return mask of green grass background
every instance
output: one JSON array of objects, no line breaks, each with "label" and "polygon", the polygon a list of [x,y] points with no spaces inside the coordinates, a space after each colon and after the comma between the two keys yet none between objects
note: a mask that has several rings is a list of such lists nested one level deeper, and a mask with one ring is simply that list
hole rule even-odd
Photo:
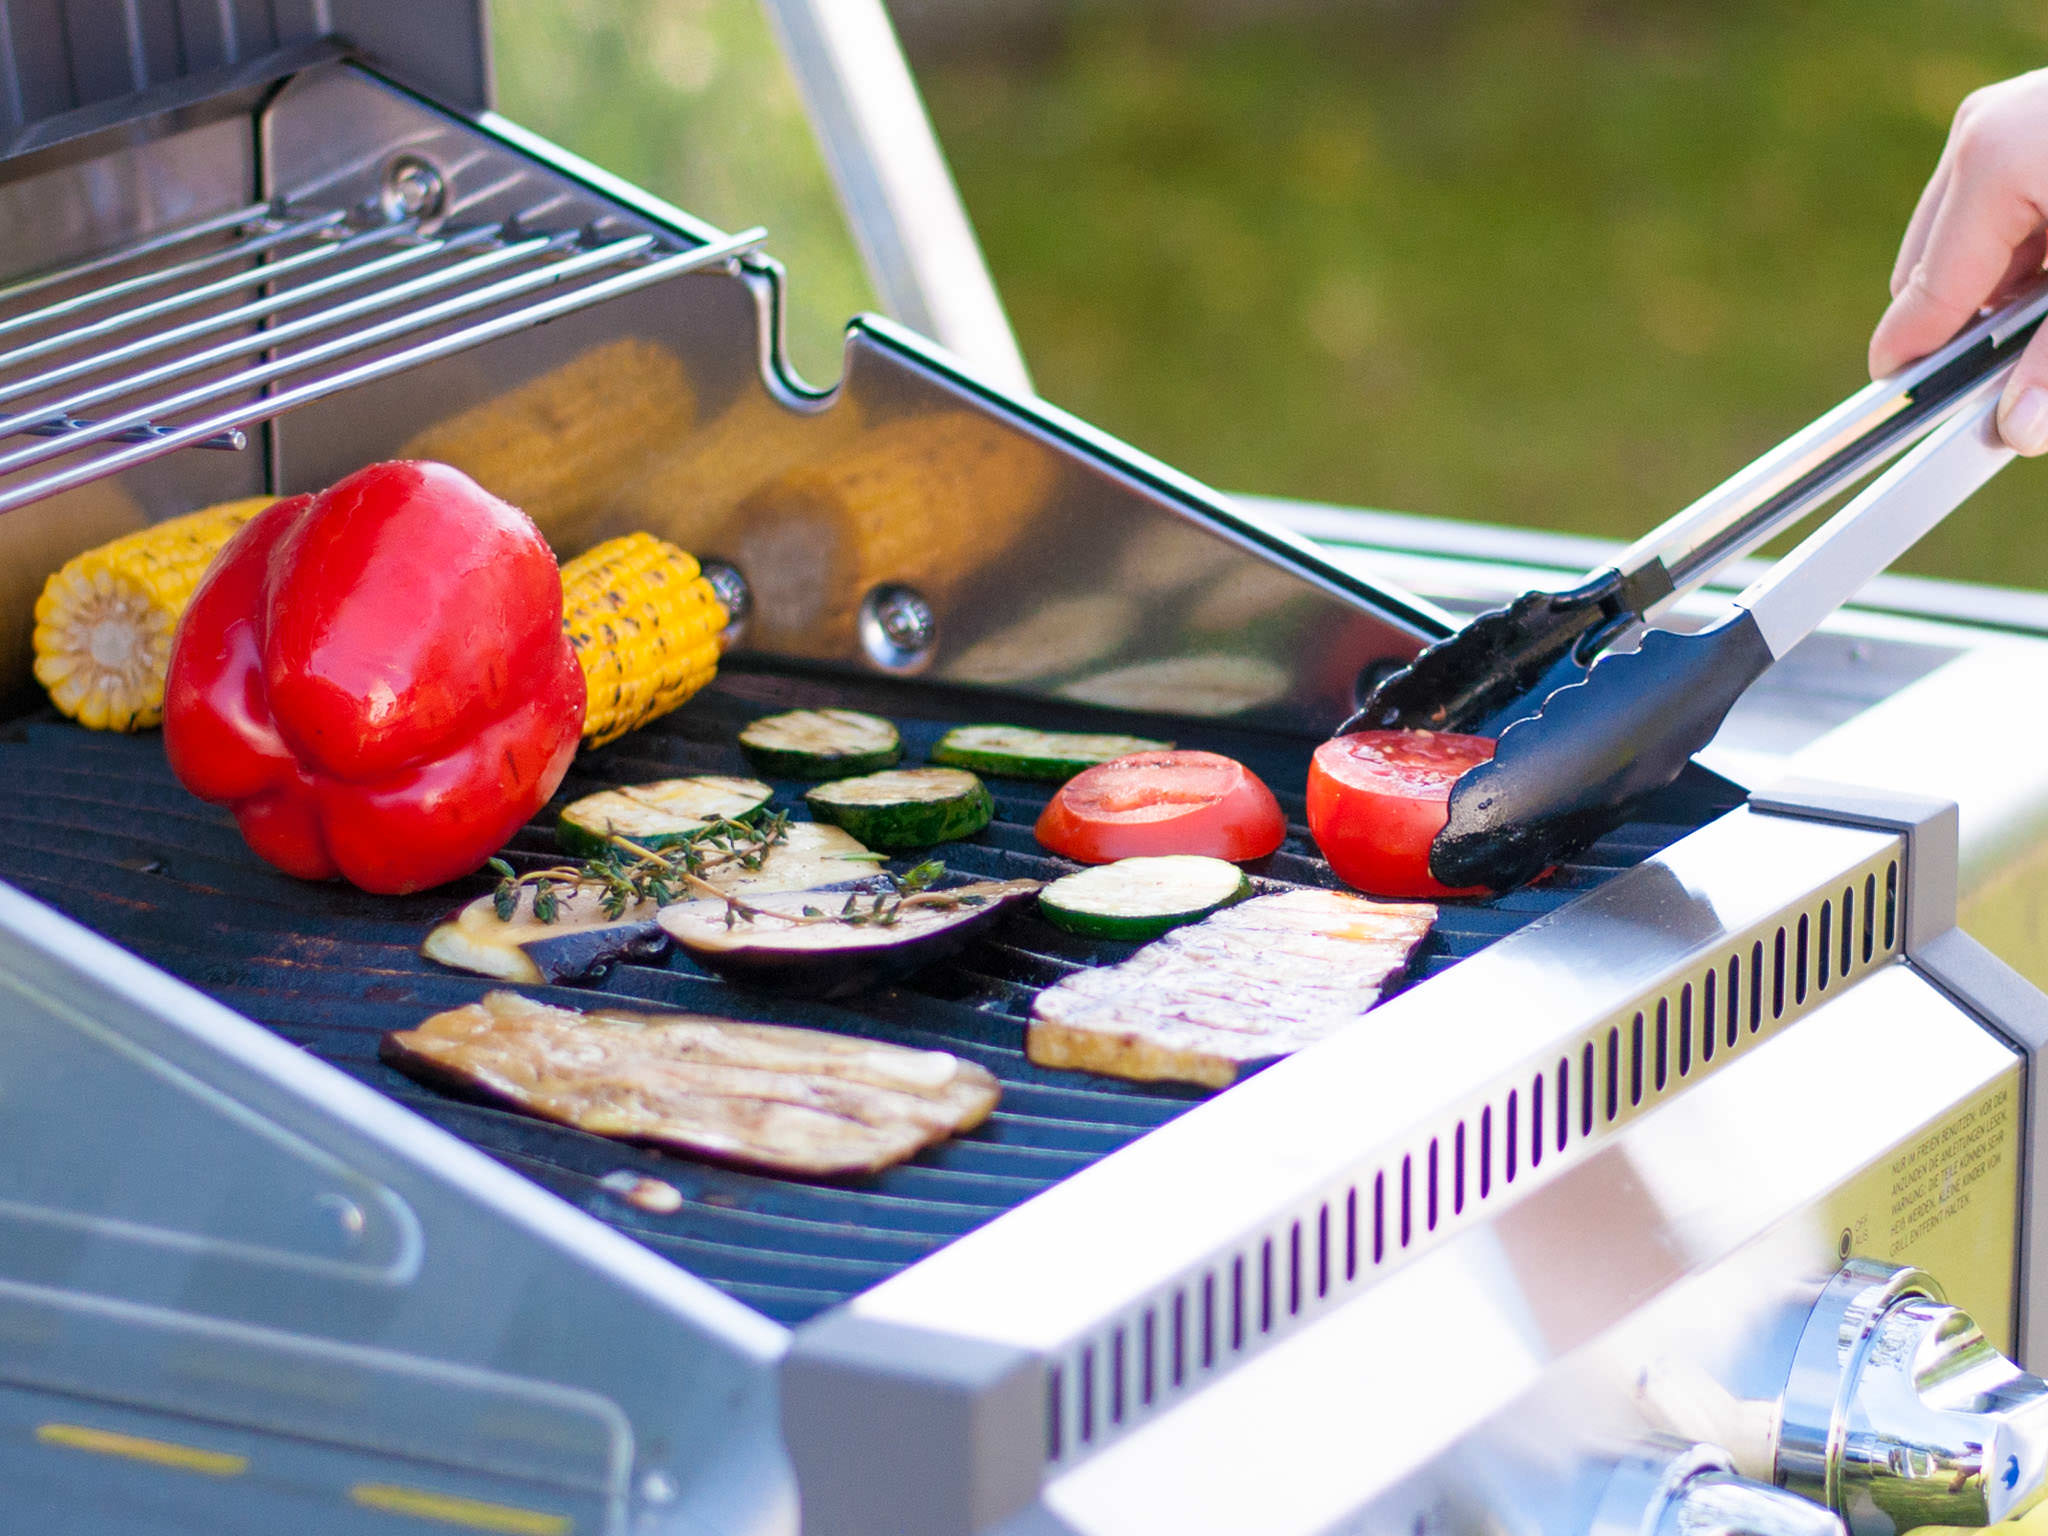
[{"label": "green grass background", "polygon": [[[1620,536],[1640,532],[1857,386],[1900,230],[1966,90],[2048,61],[2048,8],[2018,0],[1756,3],[1745,0],[1355,0],[1339,5],[1211,0],[1014,0],[974,13],[900,10],[906,46],[1041,393],[1197,476],[1224,487]],[[499,0],[495,12],[503,110],[724,226],[766,221],[793,276],[798,361],[815,377],[833,376],[836,326],[870,298],[754,0]],[[1903,568],[1988,581],[2048,587],[2048,464],[2019,464],[1963,508]]]}]

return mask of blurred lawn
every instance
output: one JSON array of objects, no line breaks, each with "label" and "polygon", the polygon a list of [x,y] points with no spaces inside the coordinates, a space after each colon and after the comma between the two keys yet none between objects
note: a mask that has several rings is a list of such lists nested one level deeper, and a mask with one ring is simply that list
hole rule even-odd
[{"label": "blurred lawn", "polygon": [[[1815,0],[1802,5],[1693,0],[1391,0],[1272,8],[1210,0],[1049,0],[1031,27],[906,26],[906,44],[1042,394],[1219,486],[1615,535],[1638,533],[1861,383],[1864,341],[1882,305],[1896,239],[1963,93],[2048,59],[2048,11],[2022,0]],[[764,209],[800,156],[793,97],[760,96],[737,68],[693,88],[701,67],[665,31],[751,14],[751,0],[498,0],[501,94],[506,112],[728,226],[763,218],[813,323],[867,301],[830,241]],[[1910,570],[2048,587],[2048,466],[2011,469],[1909,559]],[[751,125],[712,144],[685,107],[712,102]]]},{"label": "blurred lawn", "polygon": [[722,229],[769,225],[771,253],[793,270],[786,323],[799,372],[828,384],[840,375],[840,335],[847,317],[877,305],[804,115],[802,103],[757,0],[491,0],[499,109],[512,119]]}]

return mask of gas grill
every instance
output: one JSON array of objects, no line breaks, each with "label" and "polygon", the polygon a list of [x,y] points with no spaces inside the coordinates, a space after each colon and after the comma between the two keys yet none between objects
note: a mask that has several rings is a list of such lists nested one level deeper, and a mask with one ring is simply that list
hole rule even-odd
[{"label": "gas grill", "polygon": [[[1130,953],[1023,918],[910,982],[832,1005],[769,1001],[671,959],[537,995],[785,1021],[956,1052],[997,1075],[1004,1100],[987,1124],[874,1179],[781,1180],[633,1148],[420,1087],[376,1060],[379,1037],[488,989],[418,958],[425,928],[484,882],[397,899],[288,880],[252,858],[225,814],[177,788],[156,739],[85,733],[23,695],[0,736],[0,1413],[0,1508],[26,1529],[926,1533],[1720,1530],[1867,1533],[1993,1519],[2048,1488],[2048,1388],[1992,1350],[2043,1363],[2032,1056],[2048,1033],[2048,1000],[1957,930],[1958,809],[1896,790],[1793,780],[1751,792],[1697,765],[1586,853],[1511,896],[1448,904],[1405,989],[1359,1026],[1214,1095],[1035,1068],[1021,1053],[1030,997],[1065,973]],[[433,452],[526,504],[563,554],[643,525],[705,554],[734,611],[739,648],[687,708],[577,762],[556,803],[615,783],[738,767],[737,728],[781,707],[852,706],[897,720],[911,757],[969,720],[1156,735],[1241,758],[1280,792],[1290,838],[1251,873],[1274,887],[1331,883],[1301,824],[1307,753],[1371,680],[1446,629],[1445,616],[883,319],[854,322],[839,386],[811,391],[779,358],[780,273],[753,231],[730,237],[582,166],[481,110],[475,28],[372,5],[268,16],[263,45],[162,72],[157,8],[130,13],[128,83],[22,109],[0,186],[0,474],[0,661],[21,684],[29,603],[55,563],[114,532],[227,495],[317,487],[373,458]],[[944,853],[951,869],[1001,878],[1055,870],[1029,833],[1044,794],[998,781],[996,823]],[[95,7],[51,13],[73,61],[95,55]],[[508,850],[521,869],[553,861],[545,813]],[[28,26],[11,43],[17,84],[48,37]],[[825,36],[819,12],[784,4],[792,37]]]}]

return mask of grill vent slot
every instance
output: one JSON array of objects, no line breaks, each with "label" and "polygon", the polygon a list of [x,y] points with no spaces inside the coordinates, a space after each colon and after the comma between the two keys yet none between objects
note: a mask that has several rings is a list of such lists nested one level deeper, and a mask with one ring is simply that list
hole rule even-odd
[{"label": "grill vent slot", "polygon": [[[1056,1420],[1067,1373],[1078,1374],[1084,1385],[1071,1407],[1078,1417],[1075,1435],[1050,1437],[1051,1461],[1068,1460],[1073,1442],[1094,1443],[1091,1401],[1086,1386],[1101,1338],[1119,1363],[1125,1328],[1148,1329],[1154,1309],[1165,1309],[1175,1320],[1175,1370],[1155,1402],[1148,1366],[1140,1400],[1146,1412],[1194,1386],[1179,1369],[1179,1321],[1199,1287],[1203,1369],[1216,1369],[1246,1354],[1448,1232],[1547,1166],[1578,1152],[1742,1052],[1831,993],[1892,958],[1898,929],[1896,855],[1881,855],[1838,893],[1814,896],[1805,907],[1711,955],[1629,1009],[1626,1019],[1603,1021],[1549,1060],[1550,1070],[1531,1070],[1391,1148],[1374,1164],[1235,1252],[1218,1255],[1197,1277],[1173,1286],[1065,1354],[1047,1377]],[[1230,1325],[1225,1359],[1213,1348],[1216,1272],[1224,1265],[1230,1277]],[[1286,1232],[1286,1316],[1274,1316],[1274,1233]],[[1345,1254],[1340,1277],[1332,1276],[1328,1253],[1331,1206],[1342,1200]],[[1316,1281],[1312,1293],[1301,1281],[1303,1223],[1316,1230]],[[1256,1263],[1260,1301],[1255,1333],[1246,1327],[1246,1268]],[[1370,1247],[1361,1252],[1360,1193],[1370,1201]],[[1122,1423],[1121,1395],[1111,1395],[1111,1420]],[[1860,899],[1863,944],[1852,943]],[[1876,915],[1881,885],[1887,909]]]}]

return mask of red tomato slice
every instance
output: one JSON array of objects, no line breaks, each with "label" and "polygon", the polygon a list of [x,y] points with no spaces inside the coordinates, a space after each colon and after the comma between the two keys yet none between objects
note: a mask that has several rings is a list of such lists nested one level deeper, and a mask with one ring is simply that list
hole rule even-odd
[{"label": "red tomato slice", "polygon": [[1339,879],[1364,892],[1383,897],[1418,898],[1488,894],[1483,888],[1448,889],[1430,874],[1430,846],[1448,821],[1448,800],[1455,782],[1469,769],[1494,757],[1494,739],[1446,732],[1379,730],[1355,733],[1325,741],[1313,754],[1307,785],[1307,819],[1313,837]]},{"label": "red tomato slice", "polygon": [[1237,862],[1261,857],[1277,850],[1286,835],[1285,819],[1269,788],[1238,761],[1202,750],[1135,753],[1085,770],[1061,786],[1038,819],[1035,830],[1038,840],[1052,851],[1084,863],[1108,863],[1125,857],[1175,854],[1207,855]]}]

